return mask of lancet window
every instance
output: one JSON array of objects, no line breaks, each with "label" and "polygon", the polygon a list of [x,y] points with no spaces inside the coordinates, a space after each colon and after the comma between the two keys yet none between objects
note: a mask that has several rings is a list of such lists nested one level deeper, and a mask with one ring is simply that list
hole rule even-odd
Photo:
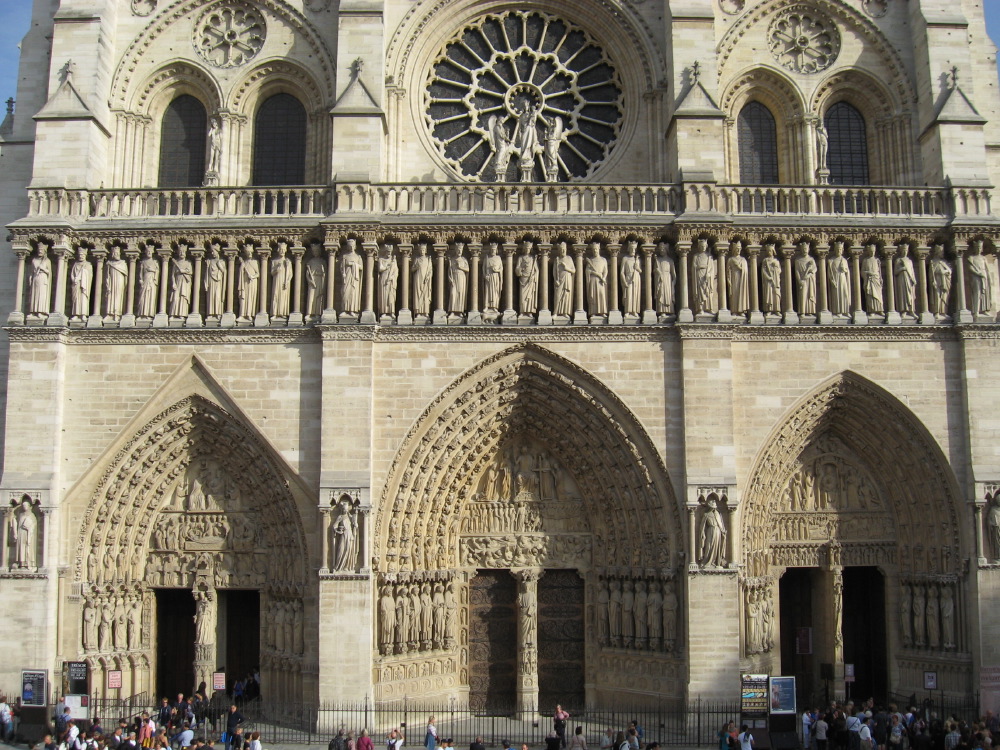
[{"label": "lancet window", "polygon": [[254,125],[254,139],[253,184],[270,186],[301,185],[305,183],[307,118],[305,109],[299,100],[290,94],[280,93],[267,98],[258,109]]},{"label": "lancet window", "polygon": [[737,120],[737,127],[739,150],[740,183],[754,185],[777,184],[779,180],[778,167],[777,135],[774,117],[766,106],[756,101],[751,101],[742,108]]},{"label": "lancet window", "polygon": [[827,167],[830,172],[830,183],[837,185],[865,185],[870,184],[866,125],[863,115],[851,104],[842,101],[834,104],[828,109],[824,119],[824,124],[829,137],[829,147],[827,159]]},{"label": "lancet window", "polygon": [[199,187],[204,183],[205,171],[207,128],[207,114],[204,105],[195,97],[185,94],[174,99],[166,109],[161,123],[159,173],[158,185],[163,188]]}]

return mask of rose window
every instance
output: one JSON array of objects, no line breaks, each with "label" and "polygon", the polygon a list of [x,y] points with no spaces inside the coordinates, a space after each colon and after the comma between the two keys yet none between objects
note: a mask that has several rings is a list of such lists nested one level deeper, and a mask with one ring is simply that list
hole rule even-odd
[{"label": "rose window", "polygon": [[265,20],[254,7],[227,3],[213,7],[202,16],[197,25],[195,46],[201,57],[211,64],[223,68],[239,66],[247,62],[255,56],[263,46],[266,33]]},{"label": "rose window", "polygon": [[772,21],[768,34],[769,44],[772,54],[781,65],[792,72],[810,74],[824,70],[834,62],[840,50],[840,35],[834,23],[811,8],[800,6],[794,6],[785,10]]},{"label": "rose window", "polygon": [[617,72],[602,49],[585,31],[560,19],[538,12],[513,11],[484,17],[464,29],[437,57],[427,83],[425,115],[435,144],[448,164],[461,175],[476,181],[558,182],[585,179],[608,157],[618,137],[623,116],[622,91]]}]

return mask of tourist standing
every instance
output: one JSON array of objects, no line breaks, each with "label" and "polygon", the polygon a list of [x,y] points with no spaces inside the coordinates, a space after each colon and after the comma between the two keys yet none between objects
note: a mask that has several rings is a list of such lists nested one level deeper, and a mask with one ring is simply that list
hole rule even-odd
[{"label": "tourist standing", "polygon": [[570,714],[563,709],[562,706],[557,704],[554,714],[554,729],[560,740],[560,748],[566,748],[566,740],[565,733],[566,721],[570,718]]}]

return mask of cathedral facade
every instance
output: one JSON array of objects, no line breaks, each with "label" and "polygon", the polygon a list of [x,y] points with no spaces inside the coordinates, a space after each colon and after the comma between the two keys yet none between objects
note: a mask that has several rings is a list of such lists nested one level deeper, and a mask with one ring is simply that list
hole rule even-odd
[{"label": "cathedral facade", "polygon": [[113,697],[186,693],[221,668],[230,682],[259,666],[264,694],[305,702],[454,698],[478,708],[681,704],[690,697],[736,698],[742,672],[796,675],[803,701],[846,691],[883,698],[921,691],[928,671],[946,696],[1000,700],[1000,483],[998,223],[991,206],[1000,172],[1000,110],[995,53],[976,0],[88,0],[37,0],[22,53],[17,102],[0,129],[0,208],[9,233],[2,256],[4,410],[0,637],[12,658],[0,665],[0,685],[16,686],[20,668],[59,671],[64,661],[87,661],[95,694]]}]

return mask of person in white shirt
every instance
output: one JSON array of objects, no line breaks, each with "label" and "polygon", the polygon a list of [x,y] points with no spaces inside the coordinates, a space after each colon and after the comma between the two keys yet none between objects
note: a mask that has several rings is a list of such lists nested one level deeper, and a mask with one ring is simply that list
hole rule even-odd
[{"label": "person in white shirt", "polygon": [[872,735],[869,723],[869,718],[865,715],[861,720],[861,726],[859,732],[861,750],[872,750]]},{"label": "person in white shirt", "polygon": [[749,730],[748,725],[744,724],[741,727],[741,732],[738,737],[738,742],[739,740],[741,750],[753,750],[755,740]]}]

